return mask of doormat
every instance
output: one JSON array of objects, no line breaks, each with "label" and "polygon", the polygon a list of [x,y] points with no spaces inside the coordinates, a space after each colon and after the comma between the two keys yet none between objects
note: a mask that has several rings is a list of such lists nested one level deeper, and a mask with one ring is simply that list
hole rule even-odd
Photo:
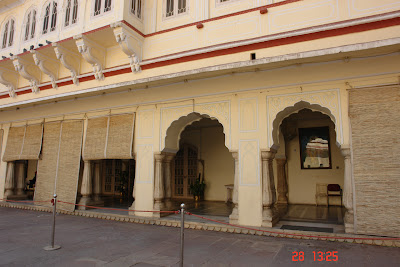
[{"label": "doormat", "polygon": [[304,226],[302,226],[288,225],[284,225],[279,229],[294,230],[305,231],[320,232],[333,233],[333,228],[314,227]]}]

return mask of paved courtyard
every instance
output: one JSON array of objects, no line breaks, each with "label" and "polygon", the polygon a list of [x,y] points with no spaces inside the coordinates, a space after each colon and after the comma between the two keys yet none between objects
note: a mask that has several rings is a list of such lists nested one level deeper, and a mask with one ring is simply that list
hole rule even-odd
[{"label": "paved courtyard", "polygon": [[[135,224],[66,215],[57,215],[56,239],[55,243],[62,246],[61,250],[51,251],[46,251],[42,248],[49,244],[52,214],[48,213],[0,207],[0,266],[178,266],[179,260],[179,229],[169,227]],[[317,265],[358,266],[400,266],[400,249],[396,248],[322,241],[300,240],[213,232],[185,229],[185,266],[310,266]],[[314,261],[314,251],[330,252],[337,251],[338,261]],[[292,262],[293,251],[304,252],[304,262]]]}]

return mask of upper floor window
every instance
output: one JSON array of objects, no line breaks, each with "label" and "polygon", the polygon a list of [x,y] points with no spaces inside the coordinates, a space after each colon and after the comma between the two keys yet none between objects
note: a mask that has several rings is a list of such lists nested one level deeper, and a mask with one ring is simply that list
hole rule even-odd
[{"label": "upper floor window", "polygon": [[43,20],[43,28],[42,33],[45,34],[53,31],[56,29],[57,17],[57,5],[56,1],[51,1],[53,2],[48,3],[45,8],[45,12]]},{"label": "upper floor window", "polygon": [[65,15],[65,19],[64,26],[67,27],[67,26],[75,24],[77,22],[78,10],[78,0],[67,0],[66,4]]},{"label": "upper floor window", "polygon": [[131,11],[136,17],[140,19],[142,15],[142,1],[140,0],[131,0]]},{"label": "upper floor window", "polygon": [[30,11],[29,12],[26,17],[25,22],[25,26],[24,41],[34,38],[35,34],[36,26],[36,19],[37,13],[35,9],[34,9]]},{"label": "upper floor window", "polygon": [[176,15],[185,13],[187,10],[187,1],[185,0],[166,0],[166,6],[165,13],[165,17],[171,17],[176,16]]},{"label": "upper floor window", "polygon": [[15,23],[14,19],[9,19],[5,24],[3,29],[3,33],[2,48],[4,48],[9,47],[13,45],[13,41],[15,28]]},{"label": "upper floor window", "polygon": [[112,0],[94,0],[94,16],[100,15],[102,13],[106,12],[111,11],[111,8]]}]

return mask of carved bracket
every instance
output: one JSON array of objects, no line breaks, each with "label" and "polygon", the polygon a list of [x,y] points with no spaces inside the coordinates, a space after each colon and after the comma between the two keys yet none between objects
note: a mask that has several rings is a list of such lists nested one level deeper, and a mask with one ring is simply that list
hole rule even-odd
[{"label": "carved bracket", "polygon": [[50,77],[52,85],[53,88],[57,88],[57,84],[56,81],[58,78],[57,68],[58,62],[43,54],[35,50],[34,50],[29,51],[33,54],[34,61],[41,71]]},{"label": "carved bracket", "polygon": [[86,36],[82,35],[76,35],[78,36],[74,36],[78,50],[82,55],[87,62],[92,65],[94,74],[96,80],[102,80],[104,79],[103,70],[103,64],[105,56],[106,51],[104,47],[101,46],[93,41],[89,40]]},{"label": "carved bracket", "polygon": [[80,59],[80,55],[69,50],[56,43],[52,43],[52,45],[56,54],[57,59],[59,59],[65,68],[67,68],[71,73],[71,77],[73,81],[74,84],[77,85],[79,84],[78,73],[79,75]]},{"label": "carved bracket", "polygon": [[130,63],[131,69],[133,73],[139,72],[141,69],[140,67],[142,46],[143,42],[143,38],[139,35],[133,31],[126,25],[121,22],[111,24],[117,42],[124,53],[128,56]]},{"label": "carved bracket", "polygon": [[37,93],[39,92],[39,86],[38,88],[39,83],[39,79],[33,74],[29,71],[28,70],[29,66],[32,65],[31,63],[25,60],[24,60],[18,56],[13,56],[12,58],[15,69],[21,76],[29,81],[31,88],[32,92]]},{"label": "carved bracket", "polygon": [[10,79],[9,76],[10,74],[14,74],[15,76],[19,75],[17,73],[13,71],[6,68],[0,67],[0,83],[6,86],[10,97],[14,97],[16,96],[15,92],[16,86],[16,80],[18,79]]}]

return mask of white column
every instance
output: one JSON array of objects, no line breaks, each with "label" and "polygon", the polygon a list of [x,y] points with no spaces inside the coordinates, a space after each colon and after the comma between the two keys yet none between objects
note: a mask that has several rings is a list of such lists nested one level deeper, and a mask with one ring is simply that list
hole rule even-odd
[{"label": "white column", "polygon": [[101,201],[101,196],[100,198],[101,192],[101,181],[100,164],[102,164],[98,161],[97,160],[94,164],[94,188],[93,186],[94,199],[96,202]]},{"label": "white column", "polygon": [[344,178],[343,199],[343,203],[346,209],[344,220],[345,230],[346,233],[354,233],[354,214],[353,199],[352,176],[351,152],[350,148],[346,146],[347,147],[341,146],[341,152],[344,157]]},{"label": "white column", "polygon": [[[85,161],[84,164],[84,168],[82,181],[81,190],[82,197],[79,203],[81,205],[86,205],[90,204],[92,191],[92,186],[91,167],[91,162],[89,161]],[[86,207],[79,206],[78,209],[83,210],[87,209],[86,208]]]},{"label": "white column", "polygon": [[167,199],[171,199],[172,195],[172,180],[171,163],[174,158],[175,155],[173,154],[167,154],[164,159],[164,167],[165,165],[164,171],[165,189],[165,198]]},{"label": "white column", "polygon": [[232,212],[233,213],[229,216],[229,220],[231,224],[238,224],[239,215],[238,214],[238,195],[239,175],[239,159],[238,152],[232,152],[232,158],[233,156],[235,162],[234,169],[234,185],[233,192],[232,201],[234,205]]},{"label": "white column", "polygon": [[[164,186],[162,164],[164,158],[164,154],[155,154],[155,167],[154,188],[154,198],[155,202],[154,206],[154,210],[161,210],[162,208],[162,202],[164,198]],[[154,213],[154,216],[158,217],[161,215],[158,213]]]},{"label": "white column", "polygon": [[277,201],[277,208],[279,212],[280,215],[284,215],[287,209],[288,200],[287,193],[288,193],[287,180],[285,166],[286,162],[286,158],[284,157],[276,157],[277,169],[277,190],[278,194]]},{"label": "white column", "polygon": [[276,194],[274,181],[273,166],[273,161],[276,151],[272,150],[268,151],[261,151],[262,163],[262,201],[263,205],[262,224],[263,227],[272,227],[278,220],[277,213],[276,213],[274,205],[276,201]]},{"label": "white column", "polygon": [[20,196],[21,197],[25,195],[24,193],[25,181],[25,166],[24,162],[18,162],[16,163],[17,173],[17,182],[16,195]]},{"label": "white column", "polygon": [[14,194],[13,189],[14,191],[14,162],[12,161],[8,162],[7,163],[7,172],[5,184],[5,189],[4,198],[6,199]]}]

